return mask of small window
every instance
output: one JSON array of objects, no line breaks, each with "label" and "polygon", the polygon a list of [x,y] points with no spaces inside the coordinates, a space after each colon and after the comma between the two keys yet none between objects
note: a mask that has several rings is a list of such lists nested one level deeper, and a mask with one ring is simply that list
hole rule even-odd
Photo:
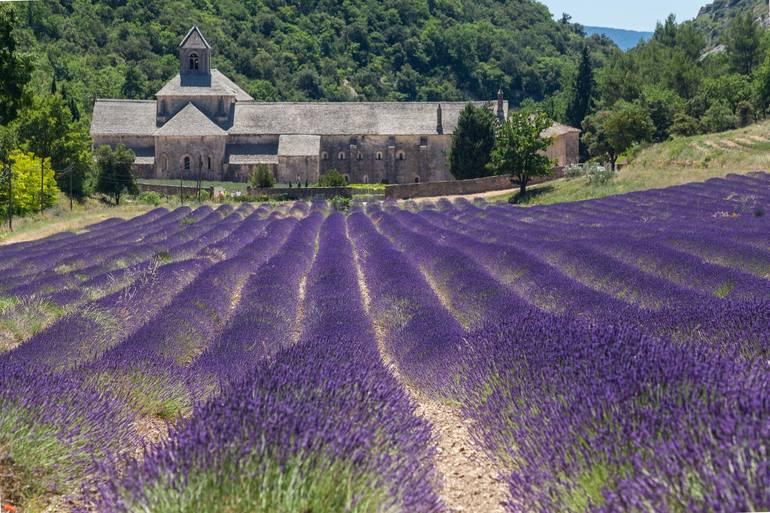
[{"label": "small window", "polygon": [[363,159],[363,155],[360,151],[357,155],[357,159],[358,161],[362,161]]},{"label": "small window", "polygon": [[183,166],[185,171],[189,171],[190,169],[190,158],[189,156],[185,156],[184,158],[184,162]]},{"label": "small window", "polygon": [[362,180],[363,183],[368,184],[369,182],[369,180],[368,175],[363,175]]},{"label": "small window", "polygon": [[350,179],[349,181],[349,175],[345,174],[344,177],[346,183],[349,183]]},{"label": "small window", "polygon": [[189,67],[190,71],[197,71],[199,68],[199,58],[197,54],[194,53],[190,55],[189,62]]},{"label": "small window", "polygon": [[328,159],[328,153],[324,151],[324,152],[321,153],[321,158],[323,161],[327,161]]},{"label": "small window", "polygon": [[414,182],[416,183],[420,183],[420,179],[418,176],[414,178]]},{"label": "small window", "polygon": [[398,160],[402,161],[405,160],[405,155],[403,151],[399,151],[397,155]]},{"label": "small window", "polygon": [[211,156],[208,156],[207,161],[207,169],[210,170],[211,170]]},{"label": "small window", "polygon": [[338,155],[338,160],[345,160],[345,153],[343,152],[339,152]]},{"label": "small window", "polygon": [[383,157],[383,156],[382,152],[377,152],[376,155],[376,160],[381,161]]}]

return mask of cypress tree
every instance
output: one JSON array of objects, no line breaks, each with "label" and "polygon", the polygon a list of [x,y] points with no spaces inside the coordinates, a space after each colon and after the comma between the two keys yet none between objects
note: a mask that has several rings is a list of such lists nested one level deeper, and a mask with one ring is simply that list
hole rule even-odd
[{"label": "cypress tree", "polygon": [[589,51],[586,45],[582,50],[578,72],[572,88],[571,96],[566,113],[567,123],[574,127],[580,128],[585,118],[590,112],[592,107],[594,83],[593,72]]}]

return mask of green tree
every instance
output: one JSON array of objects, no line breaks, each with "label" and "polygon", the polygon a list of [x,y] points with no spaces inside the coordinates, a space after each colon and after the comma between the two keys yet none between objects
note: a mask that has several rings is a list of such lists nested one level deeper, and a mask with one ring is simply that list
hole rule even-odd
[{"label": "green tree", "polygon": [[45,96],[36,96],[31,105],[25,108],[19,123],[19,137],[29,150],[40,159],[40,190],[41,198],[44,194],[44,170],[43,165],[45,161],[53,156],[55,148],[67,135],[71,119],[71,115],[60,95],[47,95]]},{"label": "green tree", "polygon": [[[39,191],[39,171],[41,167],[41,159],[36,157],[32,153],[15,150],[9,153],[9,159],[11,163],[13,175],[13,214],[18,215],[23,215],[49,207],[55,204],[59,192],[55,182],[53,170],[48,159],[43,159],[42,166],[44,173],[44,193],[42,197],[42,206],[40,202],[41,198]],[[0,187],[0,203],[3,209],[3,213],[7,215],[8,197],[7,187]]]},{"label": "green tree", "polygon": [[469,102],[461,111],[459,115],[457,125],[452,135],[449,162],[450,171],[456,179],[466,179],[482,177],[487,175],[486,165],[490,159],[490,155],[495,143],[495,126],[496,120],[495,115],[488,107],[477,107]]},{"label": "green tree", "polygon": [[655,131],[652,138],[653,142],[661,142],[666,140],[670,135],[670,128],[677,114],[684,111],[684,102],[674,91],[656,86],[647,86],[643,89],[641,103],[648,111],[655,127]]},{"label": "green tree", "polygon": [[125,76],[123,85],[121,89],[121,93],[124,98],[133,99],[143,99],[146,97],[147,79],[143,72],[139,68],[134,65],[130,65],[127,69]]},{"label": "green tree", "polygon": [[343,187],[347,185],[347,181],[344,175],[340,173],[335,169],[331,169],[319,178],[318,185],[320,187]]},{"label": "green tree", "polygon": [[519,185],[521,195],[525,195],[527,185],[532,177],[549,175],[554,164],[545,154],[551,143],[551,138],[543,136],[544,131],[552,125],[551,120],[544,114],[537,114],[531,115],[521,112],[510,112],[508,119],[497,127],[494,147],[492,151],[488,168],[494,175],[511,175]]},{"label": "green tree", "polygon": [[761,58],[762,34],[760,27],[754,18],[753,12],[745,12],[747,13],[736,16],[727,30],[726,41],[727,50],[731,65],[734,71],[746,75],[750,75],[754,69],[759,63]]},{"label": "green tree", "polygon": [[51,159],[52,166],[57,172],[71,166],[71,174],[63,175],[57,173],[56,178],[59,189],[69,194],[71,181],[73,198],[80,200],[92,193],[95,179],[95,171],[93,162],[92,143],[85,120],[69,123],[69,127],[63,137],[54,143]]},{"label": "green tree", "polygon": [[587,46],[584,46],[581,53],[581,57],[577,75],[572,86],[570,93],[570,97],[566,112],[566,119],[567,123],[574,127],[580,127],[592,108],[594,84],[593,70],[589,51]]},{"label": "green tree", "polygon": [[17,51],[17,43],[13,33],[16,22],[16,18],[12,5],[0,5],[0,124],[6,124],[14,120],[17,116],[19,111],[26,103],[25,87],[30,78],[31,68],[29,60]]},{"label": "green tree", "polygon": [[275,183],[275,179],[272,173],[266,164],[258,164],[252,173],[249,180],[250,185],[255,188],[268,188],[273,187]]},{"label": "green tree", "polygon": [[584,134],[584,141],[591,155],[595,157],[603,157],[608,159],[614,172],[618,157],[635,143],[650,140],[654,133],[655,127],[649,113],[643,106],[625,101],[619,101],[612,110],[604,110],[586,118],[583,126]]},{"label": "green tree", "polygon": [[138,191],[132,169],[135,158],[135,153],[120,143],[114,150],[110,146],[104,145],[100,146],[96,152],[98,175],[96,186],[96,191],[112,197],[118,206],[123,193],[136,194]]},{"label": "green tree", "polygon": [[714,103],[705,113],[701,120],[702,124],[708,132],[723,132],[735,128],[738,124],[739,120],[730,107],[726,102],[720,101]]}]

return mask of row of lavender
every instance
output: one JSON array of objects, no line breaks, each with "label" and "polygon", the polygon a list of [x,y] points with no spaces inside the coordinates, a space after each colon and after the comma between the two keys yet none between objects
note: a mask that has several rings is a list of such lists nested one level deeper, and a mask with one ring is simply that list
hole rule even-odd
[{"label": "row of lavender", "polygon": [[[767,509],[770,504],[770,468],[767,463],[770,422],[767,357],[770,340],[770,226],[761,209],[770,203],[770,180],[763,177],[735,178],[670,191],[539,209],[477,208],[471,205],[417,213],[369,208],[380,230],[409,257],[400,262],[421,270],[437,295],[413,292],[419,272],[381,292],[404,310],[398,318],[420,315],[427,326],[437,323],[450,327],[436,345],[427,333],[392,339],[392,352],[415,385],[460,399],[467,414],[476,419],[476,435],[509,478],[512,511],[747,511]],[[457,322],[444,322],[447,310]],[[411,356],[421,357],[416,369]],[[637,211],[636,199],[645,206]]]}]

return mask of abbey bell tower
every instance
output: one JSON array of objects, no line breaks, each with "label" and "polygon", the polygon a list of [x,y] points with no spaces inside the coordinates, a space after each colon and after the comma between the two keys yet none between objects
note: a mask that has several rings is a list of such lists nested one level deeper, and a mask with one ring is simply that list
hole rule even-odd
[{"label": "abbey bell tower", "polygon": [[193,26],[179,45],[180,69],[181,76],[202,75],[206,76],[210,75],[210,60],[211,48],[200,31],[197,26]]}]

